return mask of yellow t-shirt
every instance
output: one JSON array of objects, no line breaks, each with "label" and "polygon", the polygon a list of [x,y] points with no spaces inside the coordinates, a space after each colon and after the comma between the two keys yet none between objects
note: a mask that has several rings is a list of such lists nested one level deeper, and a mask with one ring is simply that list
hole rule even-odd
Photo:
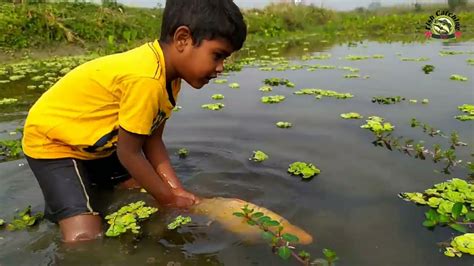
[{"label": "yellow t-shirt", "polygon": [[180,78],[167,85],[164,56],[157,40],[123,53],[102,57],[83,64],[74,69],[61,79],[39,98],[30,110],[25,123],[24,132],[22,143],[24,153],[32,158],[41,159],[66,158],[90,159],[103,158],[115,152],[119,127],[136,134],[149,135],[162,123],[170,117],[180,88]]}]

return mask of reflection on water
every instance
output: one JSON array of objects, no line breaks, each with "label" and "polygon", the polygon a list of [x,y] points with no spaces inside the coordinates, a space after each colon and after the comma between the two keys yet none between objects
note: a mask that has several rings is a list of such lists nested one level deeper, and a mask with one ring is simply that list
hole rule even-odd
[{"label": "reflection on water", "polygon": [[[437,142],[447,147],[447,140],[438,137],[432,138],[421,131],[410,127],[410,119],[414,117],[445,132],[457,131],[468,147],[458,149],[458,157],[467,161],[474,145],[473,123],[457,121],[452,117],[459,114],[456,106],[474,101],[474,67],[467,64],[465,59],[474,57],[470,54],[439,56],[438,52],[446,48],[464,51],[472,50],[472,43],[463,43],[448,47],[436,42],[422,44],[393,44],[366,43],[357,47],[337,46],[323,50],[332,54],[331,59],[307,61],[303,63],[358,67],[361,75],[370,75],[370,79],[344,79],[345,71],[339,69],[308,71],[304,69],[262,73],[256,68],[246,68],[227,77],[230,82],[240,82],[240,89],[231,89],[225,85],[210,84],[198,91],[184,85],[177,104],[184,107],[166,124],[165,139],[177,171],[188,189],[207,197],[219,196],[241,198],[275,211],[313,235],[316,241],[305,249],[314,256],[322,257],[321,250],[326,247],[335,250],[341,259],[338,265],[472,265],[474,260],[466,255],[459,259],[446,258],[438,249],[437,242],[449,240],[452,235],[449,228],[437,228],[432,232],[422,228],[424,208],[408,204],[397,197],[398,192],[423,190],[449,177],[434,172],[439,166],[428,160],[422,161],[372,145],[373,138],[369,132],[359,128],[363,121],[339,119],[340,113],[357,112],[365,116],[378,115],[395,125],[394,135],[425,141],[428,147]],[[184,265],[287,265],[272,254],[268,246],[260,243],[245,243],[216,224],[196,216],[192,225],[175,231],[166,231],[165,226],[178,212],[170,210],[160,210],[159,214],[145,224],[143,236],[107,239],[76,247],[61,246],[57,227],[47,222],[29,232],[0,232],[0,265],[48,264],[71,265],[80,264],[131,265],[180,263]],[[1,164],[0,177],[0,217],[9,219],[15,209],[32,203],[34,211],[43,208],[42,196],[30,170],[20,160]],[[287,95],[285,102],[273,105],[260,103],[262,80],[270,77],[284,77],[295,83],[297,88],[276,87],[271,94]],[[307,161],[316,164],[322,173],[307,183],[286,173],[287,166],[293,161]],[[302,88],[322,88],[355,94],[354,99],[342,100],[292,95],[293,91]],[[104,205],[110,211],[137,199],[151,200],[145,193],[120,191],[104,196]],[[428,105],[403,103],[391,105],[371,104],[372,96],[394,96],[398,95],[411,99],[429,99]],[[225,94],[225,108],[215,112],[200,109],[201,104],[213,102],[210,97],[214,93]],[[384,59],[349,61],[343,59],[347,54],[363,55],[384,54]],[[261,150],[269,155],[270,159],[258,165],[248,160],[254,150]],[[38,97],[10,86],[8,92],[0,97]],[[0,122],[3,137],[21,121]],[[401,57],[430,57],[428,62],[401,62]],[[191,152],[187,159],[179,159],[174,153],[183,146]],[[277,129],[274,124],[277,120],[294,123],[292,129]],[[448,79],[453,73],[469,77],[468,82],[456,82]],[[426,76],[422,69],[425,64],[435,65],[435,70]],[[25,108],[18,109],[4,112],[24,115]],[[455,170],[455,176],[464,177],[466,170]]]}]

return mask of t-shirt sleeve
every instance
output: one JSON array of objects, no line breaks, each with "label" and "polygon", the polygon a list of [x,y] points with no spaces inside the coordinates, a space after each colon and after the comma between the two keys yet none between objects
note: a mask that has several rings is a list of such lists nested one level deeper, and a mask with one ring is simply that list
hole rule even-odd
[{"label": "t-shirt sleeve", "polygon": [[159,99],[162,92],[163,85],[158,80],[150,78],[134,78],[123,82],[122,86],[122,94],[119,105],[119,126],[132,133],[144,135],[150,135],[154,119],[158,113],[159,107]]}]

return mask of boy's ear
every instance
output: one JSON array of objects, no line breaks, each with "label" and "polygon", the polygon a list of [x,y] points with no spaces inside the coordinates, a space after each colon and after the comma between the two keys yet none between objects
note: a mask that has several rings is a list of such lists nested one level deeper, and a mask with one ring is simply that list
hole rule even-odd
[{"label": "boy's ear", "polygon": [[173,37],[173,41],[174,45],[180,53],[181,52],[182,52],[186,46],[191,45],[193,44],[192,37],[190,29],[186,26],[181,26],[176,29],[176,30]]}]

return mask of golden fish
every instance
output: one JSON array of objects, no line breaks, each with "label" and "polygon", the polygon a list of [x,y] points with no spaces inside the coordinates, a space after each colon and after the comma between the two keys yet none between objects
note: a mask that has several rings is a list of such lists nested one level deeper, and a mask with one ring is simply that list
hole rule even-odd
[{"label": "golden fish", "polygon": [[[234,198],[229,198],[215,197],[217,198],[202,199],[200,203],[191,207],[190,211],[200,215],[204,215],[220,223],[225,228],[230,231],[250,239],[255,239],[261,236],[262,230],[257,226],[252,226],[247,223],[244,218],[233,215],[234,212],[242,212],[242,208],[246,205],[255,212],[260,212],[274,220],[278,221],[284,228],[282,233],[291,233],[299,238],[299,244],[309,244],[313,241],[312,236],[297,226],[293,225],[284,218],[277,214],[263,207],[261,207],[246,201]],[[277,227],[270,227],[274,233]]]}]

